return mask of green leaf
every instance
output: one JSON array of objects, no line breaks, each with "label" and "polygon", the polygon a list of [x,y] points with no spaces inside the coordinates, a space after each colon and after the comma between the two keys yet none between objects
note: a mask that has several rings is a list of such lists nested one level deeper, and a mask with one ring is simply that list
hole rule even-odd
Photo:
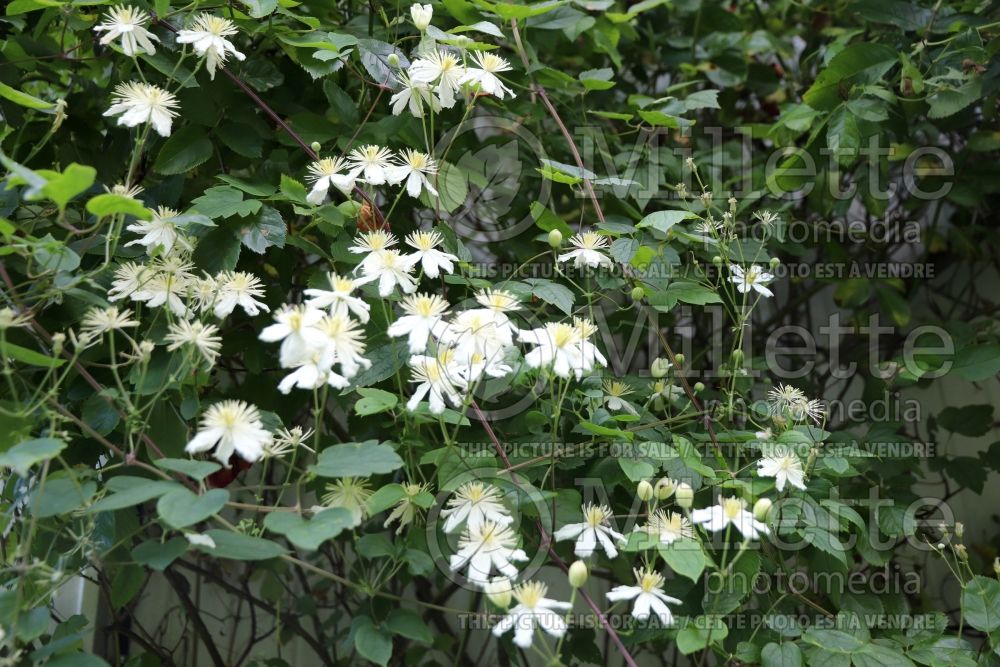
[{"label": "green leaf", "polygon": [[639,228],[651,227],[665,234],[672,227],[681,221],[699,217],[690,211],[669,210],[664,211],[659,211],[646,215],[635,227]]},{"label": "green leaf", "polygon": [[97,492],[97,484],[92,481],[82,482],[66,477],[52,479],[47,479],[43,488],[35,490],[32,494],[31,508],[34,515],[39,518],[47,518],[75,511],[84,506]]},{"label": "green leaf", "polygon": [[700,616],[693,619],[678,632],[676,642],[678,650],[686,656],[707,647],[710,640],[713,643],[720,642],[728,636],[728,628],[720,616]]},{"label": "green leaf", "polygon": [[109,667],[108,663],[100,657],[90,654],[75,652],[62,654],[46,662],[46,667]]},{"label": "green leaf", "polygon": [[973,76],[956,88],[942,88],[931,94],[927,99],[929,106],[928,117],[934,119],[944,118],[955,114],[981,99],[982,95],[982,78],[978,76]]},{"label": "green leaf", "polygon": [[175,560],[183,554],[189,547],[189,541],[183,537],[175,537],[162,544],[156,540],[149,540],[138,545],[131,552],[133,560],[139,564],[157,571],[163,571]]},{"label": "green leaf", "polygon": [[215,514],[224,507],[229,498],[229,492],[225,489],[212,489],[201,495],[196,494],[186,489],[182,488],[170,492],[160,497],[157,504],[157,511],[162,520],[169,526],[179,529],[202,521]]},{"label": "green leaf", "polygon": [[875,43],[856,43],[848,46],[832,58],[826,68],[822,70],[811,87],[805,92],[803,99],[812,109],[823,110],[833,110],[841,101],[846,100],[852,86],[856,84],[877,83],[892,66],[898,62],[898,52],[888,45]]},{"label": "green leaf", "polygon": [[307,192],[306,187],[302,183],[286,174],[282,174],[280,182],[280,191],[289,200],[302,205],[309,205],[306,200]]},{"label": "green leaf", "polygon": [[379,444],[374,440],[364,442],[335,445],[322,450],[319,454],[316,464],[310,466],[309,470],[316,475],[327,477],[363,477],[375,474],[389,473],[403,466],[403,461],[389,444]]},{"label": "green leaf", "polygon": [[972,382],[977,382],[989,379],[1000,373],[1000,344],[994,343],[974,345],[963,348],[956,354],[952,369],[956,373],[964,380]]},{"label": "green leaf", "polygon": [[[213,151],[211,142],[203,129],[194,125],[188,125],[173,133],[160,150],[153,168],[159,173],[167,175],[180,174],[187,172],[210,159]],[[204,214],[214,218],[207,212],[200,210]]]},{"label": "green leaf", "polygon": [[237,215],[243,218],[260,210],[261,203],[254,198],[243,202],[243,193],[233,187],[226,185],[218,185],[213,188],[208,188],[203,195],[194,199],[191,203],[196,211],[213,219],[224,218]]},{"label": "green leaf", "polygon": [[823,628],[811,628],[801,637],[804,641],[832,653],[851,654],[861,650],[865,645],[862,641],[851,635],[839,630]]},{"label": "green leaf", "polygon": [[139,201],[130,197],[126,197],[119,195],[107,193],[90,198],[86,205],[86,211],[100,218],[115,214],[131,215],[139,219],[148,220],[152,219],[152,212]]},{"label": "green leaf", "polygon": [[259,19],[267,16],[276,10],[278,5],[278,0],[239,0],[249,8],[249,13],[251,17]]},{"label": "green leaf", "polygon": [[399,398],[394,394],[380,389],[368,388],[360,388],[356,391],[363,397],[356,402],[354,407],[355,413],[361,416],[366,416],[391,410],[397,405]]},{"label": "green leaf", "polygon": [[62,242],[55,240],[51,234],[47,234],[37,241],[33,249],[33,256],[42,271],[61,272],[72,272],[80,266],[81,258],[76,252]]},{"label": "green leaf", "polygon": [[772,642],[764,646],[761,652],[761,661],[762,667],[801,667],[802,663],[802,653],[798,646],[792,642],[785,642],[780,644]]},{"label": "green leaf", "polygon": [[1,96],[21,106],[37,110],[49,110],[55,108],[54,104],[38,98],[19,90],[13,88],[4,83],[0,82],[0,96]]},{"label": "green leaf", "polygon": [[914,663],[900,651],[882,644],[868,643],[863,650],[852,655],[852,660],[854,667],[915,667]]},{"label": "green leaf", "polygon": [[357,618],[354,636],[354,645],[359,655],[372,662],[385,667],[392,655],[392,642],[391,635],[384,630],[376,627],[368,617]]},{"label": "green leaf", "polygon": [[567,315],[571,315],[573,311],[573,306],[575,298],[573,292],[565,286],[561,284],[542,279],[530,279],[526,281],[532,285],[532,295],[536,296],[543,301],[555,306]]},{"label": "green leaf", "polygon": [[659,552],[669,567],[676,572],[696,582],[698,581],[707,564],[707,560],[701,545],[694,540],[680,539],[667,546],[661,546]]},{"label": "green leaf", "polygon": [[429,644],[433,642],[433,634],[421,617],[413,611],[405,608],[395,608],[390,613],[385,622],[385,626],[391,633],[396,634],[411,640]]},{"label": "green leaf", "polygon": [[284,247],[287,234],[287,228],[279,212],[271,207],[263,205],[260,210],[242,225],[239,231],[242,244],[255,253],[262,254],[270,247],[274,246],[280,248]]},{"label": "green leaf", "polygon": [[92,186],[96,176],[96,170],[92,167],[71,163],[62,173],[50,178],[41,190],[42,194],[56,203],[60,210],[64,210],[69,201]]},{"label": "green leaf", "polygon": [[0,468],[11,468],[20,476],[26,476],[32,466],[55,457],[61,453],[67,446],[64,441],[48,437],[28,440],[20,443],[0,454]]},{"label": "green leaf", "polygon": [[373,365],[369,368],[362,371],[352,379],[352,387],[363,387],[378,383],[392,376],[402,367],[409,355],[406,343],[394,342],[378,348],[365,355]]},{"label": "green leaf", "polygon": [[184,487],[174,482],[143,479],[145,478],[128,478],[139,482],[130,485],[126,488],[103,498],[92,505],[87,511],[93,513],[116,510],[134,506],[161,496],[167,493]]},{"label": "green leaf", "polygon": [[221,469],[222,466],[218,463],[210,461],[203,461],[188,459],[162,458],[153,461],[154,465],[164,470],[181,473],[198,481],[201,481],[209,475]]},{"label": "green leaf", "polygon": [[336,507],[325,509],[308,520],[293,512],[271,512],[265,518],[263,524],[266,529],[285,536],[292,544],[304,550],[312,551],[318,549],[322,543],[339,535],[343,530],[351,528],[354,522],[352,514],[348,509]]},{"label": "green leaf", "polygon": [[46,368],[57,368],[61,366],[65,363],[64,359],[51,357],[3,340],[0,344],[0,351],[5,359],[10,359],[34,366]]},{"label": "green leaf", "polygon": [[220,529],[214,529],[204,532],[206,536],[210,537],[215,544],[215,548],[202,545],[196,545],[199,549],[219,558],[250,561],[265,560],[278,557],[287,552],[281,545],[270,540],[255,537]]},{"label": "green leaf", "polygon": [[653,110],[639,110],[638,114],[645,122],[653,126],[666,127],[676,129],[693,125],[694,121],[682,118],[678,116],[665,113]]},{"label": "green leaf", "polygon": [[965,587],[961,596],[961,608],[967,623],[977,629],[989,633],[1000,628],[1000,583],[995,579],[976,575]]}]

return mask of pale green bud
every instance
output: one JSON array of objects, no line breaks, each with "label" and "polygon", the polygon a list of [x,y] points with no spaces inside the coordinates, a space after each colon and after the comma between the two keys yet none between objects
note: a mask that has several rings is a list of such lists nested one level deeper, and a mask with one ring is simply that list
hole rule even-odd
[{"label": "pale green bud", "polygon": [[691,486],[685,482],[683,482],[677,486],[675,493],[675,500],[678,506],[684,509],[688,509],[693,505],[694,492]]},{"label": "pale green bud", "polygon": [[765,522],[772,507],[772,501],[767,498],[759,498],[753,506],[753,514],[755,519],[762,522]]},{"label": "pale green bud", "polygon": [[654,495],[654,488],[648,481],[642,480],[637,486],[637,495],[641,501],[648,501],[652,499]]},{"label": "pale green bud", "polygon": [[558,248],[562,245],[563,241],[563,234],[557,229],[552,229],[548,234],[548,243],[553,249]]},{"label": "pale green bud", "polygon": [[587,565],[581,560],[577,560],[571,564],[568,570],[568,578],[570,585],[574,588],[581,588],[586,582],[589,575]]}]

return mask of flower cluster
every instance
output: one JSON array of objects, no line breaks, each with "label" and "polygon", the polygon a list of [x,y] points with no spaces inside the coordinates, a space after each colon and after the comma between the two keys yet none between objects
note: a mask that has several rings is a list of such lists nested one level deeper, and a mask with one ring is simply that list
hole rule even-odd
[{"label": "flower cluster", "polygon": [[319,205],[326,201],[331,185],[347,195],[359,181],[369,185],[396,185],[405,183],[407,193],[412,197],[419,197],[424,190],[434,196],[439,195],[430,179],[436,175],[438,168],[434,159],[425,153],[410,149],[406,149],[394,155],[389,149],[375,145],[365,145],[350,152],[346,158],[323,158],[312,163],[308,169],[307,179],[313,186],[306,199],[310,204]]},{"label": "flower cluster", "polygon": [[421,41],[417,56],[407,67],[394,75],[396,84],[400,89],[391,96],[390,102],[393,115],[399,115],[407,108],[413,117],[423,118],[427,107],[434,113],[454,107],[459,95],[471,100],[478,94],[491,95],[500,100],[516,97],[513,92],[501,79],[499,74],[513,70],[510,63],[505,59],[487,51],[474,51],[470,57],[465,50],[439,47],[433,37],[428,33],[433,12],[431,5],[413,4],[411,8],[411,16],[416,27],[425,34]]},{"label": "flower cluster", "polygon": [[[172,121],[178,114],[179,103],[174,93],[149,83],[133,81],[117,84],[111,105],[104,116],[118,116],[117,124],[129,128],[148,123],[160,136],[167,137],[171,133]],[[176,41],[181,44],[191,44],[194,51],[204,61],[210,77],[214,79],[215,72],[231,55],[242,61],[245,57],[228,38],[238,33],[236,26],[229,20],[205,12],[194,17],[191,27],[178,31]],[[94,27],[94,32],[104,33],[99,42],[105,46],[119,40],[125,56],[135,57],[141,53],[155,55],[154,41],[160,41],[157,36],[145,28],[151,17],[143,10],[128,5],[117,5],[105,14],[102,22]]]}]

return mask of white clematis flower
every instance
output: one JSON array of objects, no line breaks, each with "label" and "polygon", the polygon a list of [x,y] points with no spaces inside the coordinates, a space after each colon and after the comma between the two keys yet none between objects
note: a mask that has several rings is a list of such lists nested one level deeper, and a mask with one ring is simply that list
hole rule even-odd
[{"label": "white clematis flower", "polygon": [[214,307],[214,314],[221,319],[231,314],[236,306],[240,306],[249,316],[256,316],[262,310],[266,312],[269,311],[268,305],[256,300],[257,297],[262,297],[264,293],[260,279],[250,273],[239,271],[226,271],[221,273],[215,278],[219,292]]},{"label": "white clematis flower", "polygon": [[499,621],[492,631],[497,638],[514,628],[514,644],[523,649],[530,649],[535,633],[535,628],[539,627],[553,637],[560,638],[566,633],[567,625],[563,614],[572,608],[571,604],[546,598],[547,586],[540,582],[526,582],[514,588],[513,595],[518,603],[510,612]]},{"label": "white clematis flower", "polygon": [[513,91],[501,81],[497,74],[501,72],[511,71],[512,67],[509,62],[505,59],[487,51],[473,53],[473,59],[478,66],[467,68],[466,73],[462,79],[462,83],[477,85],[480,91],[494,96],[501,100],[507,95],[515,97]]},{"label": "white clematis flower", "polygon": [[428,84],[438,96],[441,108],[450,108],[454,106],[456,99],[454,94],[460,90],[466,70],[457,56],[447,51],[440,50],[414,60],[409,69],[409,76],[412,82]]},{"label": "white clematis flower", "polygon": [[571,325],[564,323],[549,323],[540,328],[518,332],[518,340],[537,346],[525,356],[525,362],[532,368],[551,368],[558,377],[568,378],[572,373],[579,380],[584,373],[592,371],[596,363],[606,367],[607,362],[605,358],[589,340],[590,335],[596,330],[588,320],[578,319]]},{"label": "white clematis flower", "polygon": [[438,196],[438,191],[432,186],[428,177],[437,173],[436,161],[425,153],[406,148],[400,155],[401,163],[392,165],[387,169],[387,177],[390,182],[397,183],[406,182],[407,193],[412,197],[419,197],[422,189],[426,189],[433,196]]},{"label": "white clematis flower", "polygon": [[287,368],[294,367],[312,359],[317,351],[322,349],[326,341],[326,336],[315,327],[324,317],[323,311],[303,305],[286,306],[274,314],[275,323],[264,328],[259,335],[259,339],[266,342],[281,342],[279,353],[279,360],[282,367]]},{"label": "white clematis flower", "polygon": [[425,31],[430,24],[433,16],[433,8],[431,4],[425,4],[413,3],[410,8],[411,17],[415,27],[421,32]]},{"label": "white clematis flower", "polygon": [[150,55],[155,55],[155,47],[152,41],[159,41],[159,37],[144,28],[149,19],[149,14],[141,9],[127,5],[116,5],[104,15],[104,21],[93,28],[95,32],[106,32],[100,39],[101,45],[107,45],[120,37],[122,50],[127,56],[133,57],[143,51]]},{"label": "white clematis flower", "polygon": [[409,234],[406,238],[406,244],[415,249],[416,252],[409,254],[406,259],[414,266],[419,263],[424,274],[429,278],[436,279],[442,271],[449,274],[454,272],[454,262],[458,262],[458,256],[436,249],[444,241],[437,231],[422,231]]},{"label": "white clematis flower", "polygon": [[657,572],[647,570],[633,569],[637,584],[633,586],[620,585],[615,587],[607,593],[607,600],[614,602],[634,600],[631,613],[636,620],[645,621],[654,614],[662,627],[672,624],[673,616],[667,604],[681,604],[681,600],[665,594],[662,588],[665,578]]},{"label": "white clematis flower", "polygon": [[766,271],[759,265],[754,264],[745,270],[737,265],[730,265],[731,276],[730,281],[735,284],[738,291],[745,294],[751,290],[751,289],[764,296],[769,297],[773,296],[773,292],[764,285],[770,281],[775,277]]},{"label": "white clematis flower", "polygon": [[441,106],[439,100],[433,93],[429,84],[415,81],[405,74],[401,74],[396,77],[399,84],[402,88],[391,96],[390,101],[393,115],[400,115],[404,109],[408,108],[411,115],[416,118],[424,118],[424,105],[429,106],[433,113],[441,112]]},{"label": "white clematis flower", "polygon": [[203,416],[199,432],[186,444],[185,451],[192,454],[215,449],[213,456],[225,466],[229,467],[229,461],[234,452],[248,462],[254,462],[261,458],[265,447],[270,445],[273,435],[263,427],[258,409],[254,406],[240,400],[227,400],[211,405]]},{"label": "white clematis flower", "polygon": [[146,247],[147,254],[153,255],[157,248],[160,248],[163,254],[169,254],[176,244],[178,248],[188,251],[193,249],[192,244],[178,230],[174,220],[180,215],[178,211],[160,206],[149,221],[138,221],[127,226],[127,230],[143,235],[142,238],[131,241],[125,244],[126,246],[141,245]]},{"label": "white clematis flower", "polygon": [[614,542],[624,543],[626,539],[622,534],[612,529],[608,524],[613,515],[611,509],[604,505],[584,504],[582,508],[584,523],[569,524],[555,531],[553,536],[556,541],[576,539],[574,553],[581,558],[588,558],[594,553],[599,543],[609,558],[617,558],[618,552]]},{"label": "white clematis flower", "polygon": [[490,574],[494,569],[511,579],[518,577],[518,570],[512,561],[527,561],[528,557],[524,551],[516,546],[517,535],[507,526],[487,521],[476,527],[467,526],[466,531],[459,540],[459,546],[456,554],[450,556],[450,568],[453,572],[467,567],[466,578],[471,582],[484,587],[489,582]]},{"label": "white clematis flower", "polygon": [[768,526],[756,520],[751,512],[746,510],[745,502],[741,499],[734,497],[720,499],[718,504],[707,508],[695,510],[691,513],[691,521],[702,526],[712,532],[718,532],[732,525],[746,538],[757,539],[760,534],[769,534]]},{"label": "white clematis flower", "polygon": [[424,353],[432,331],[442,319],[449,307],[448,303],[438,295],[426,294],[416,294],[405,297],[400,304],[405,314],[399,318],[388,327],[387,334],[391,337],[407,336],[410,354]]},{"label": "white clematis flower", "polygon": [[514,519],[502,503],[500,490],[494,485],[477,481],[464,483],[458,488],[441,513],[446,520],[442,528],[445,533],[450,533],[465,522],[470,528],[478,528],[488,522],[503,526],[510,525]]},{"label": "white clematis flower", "polygon": [[786,483],[803,491],[806,487],[804,480],[804,470],[801,460],[794,452],[787,448],[779,445],[770,454],[757,462],[759,477],[775,477],[775,488],[780,492],[784,490]]},{"label": "white clematis flower", "polygon": [[576,249],[558,256],[558,262],[565,262],[572,261],[576,269],[585,267],[596,268],[603,266],[609,268],[613,268],[613,262],[604,252],[609,246],[610,242],[608,238],[595,232],[589,231],[572,236],[570,242]]},{"label": "white clematis flower", "polygon": [[379,295],[384,298],[390,296],[397,284],[403,293],[408,294],[416,291],[417,285],[412,276],[413,266],[398,250],[391,249],[387,250],[376,250],[362,262],[363,276],[355,281],[359,284],[377,281]]},{"label": "white clematis flower", "polygon": [[352,176],[356,177],[360,176],[365,182],[371,185],[381,185],[391,181],[389,177],[391,165],[392,152],[388,149],[371,143],[351,151],[348,156]]},{"label": "white clematis flower", "polygon": [[656,542],[665,546],[671,544],[680,539],[690,539],[695,536],[689,520],[681,514],[674,512],[667,512],[661,509],[654,512],[649,518],[647,523],[641,527],[636,527],[635,531],[645,533]]},{"label": "white clematis flower", "polygon": [[212,80],[217,67],[225,62],[227,58],[227,54],[231,54],[241,61],[245,59],[245,55],[237,50],[233,43],[227,38],[238,33],[237,27],[229,20],[206,13],[202,13],[194,19],[193,29],[179,30],[177,38],[177,43],[191,43],[196,53],[206,58],[206,67]]},{"label": "white clematis flower", "polygon": [[307,202],[314,205],[320,205],[326,201],[330,186],[335,187],[346,195],[354,189],[355,177],[346,172],[350,166],[345,159],[339,158],[324,158],[309,164],[307,178],[312,184],[312,188],[306,197]]},{"label": "white clematis flower", "polygon": [[428,397],[429,409],[432,414],[442,414],[446,407],[446,399],[455,407],[461,407],[463,400],[463,392],[465,388],[465,380],[446,352],[435,357],[422,355],[415,355],[408,360],[411,368],[411,382],[419,383],[406,405],[409,410],[415,410],[424,396]]},{"label": "white clematis flower", "polygon": [[138,82],[126,82],[117,85],[112,99],[112,104],[103,116],[119,116],[116,124],[127,127],[134,127],[142,123],[149,123],[158,134],[164,137],[170,136],[172,119],[178,115],[175,109],[179,107],[179,103],[173,94],[157,86]]},{"label": "white clematis flower", "polygon": [[370,305],[360,297],[352,296],[352,293],[362,282],[341,276],[331,271],[327,277],[331,290],[324,290],[312,288],[304,290],[305,295],[310,297],[306,302],[311,308],[322,309],[328,309],[331,314],[347,315],[349,310],[362,323],[368,322],[370,315]]}]

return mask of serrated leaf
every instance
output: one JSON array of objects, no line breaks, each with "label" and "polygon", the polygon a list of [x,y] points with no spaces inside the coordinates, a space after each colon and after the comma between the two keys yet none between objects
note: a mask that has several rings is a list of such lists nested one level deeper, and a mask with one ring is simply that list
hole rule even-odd
[{"label": "serrated leaf", "polygon": [[197,126],[191,125],[181,128],[172,134],[162,147],[154,164],[154,170],[162,174],[169,175],[185,173],[210,159],[212,155],[212,146],[211,142],[203,129]]}]

